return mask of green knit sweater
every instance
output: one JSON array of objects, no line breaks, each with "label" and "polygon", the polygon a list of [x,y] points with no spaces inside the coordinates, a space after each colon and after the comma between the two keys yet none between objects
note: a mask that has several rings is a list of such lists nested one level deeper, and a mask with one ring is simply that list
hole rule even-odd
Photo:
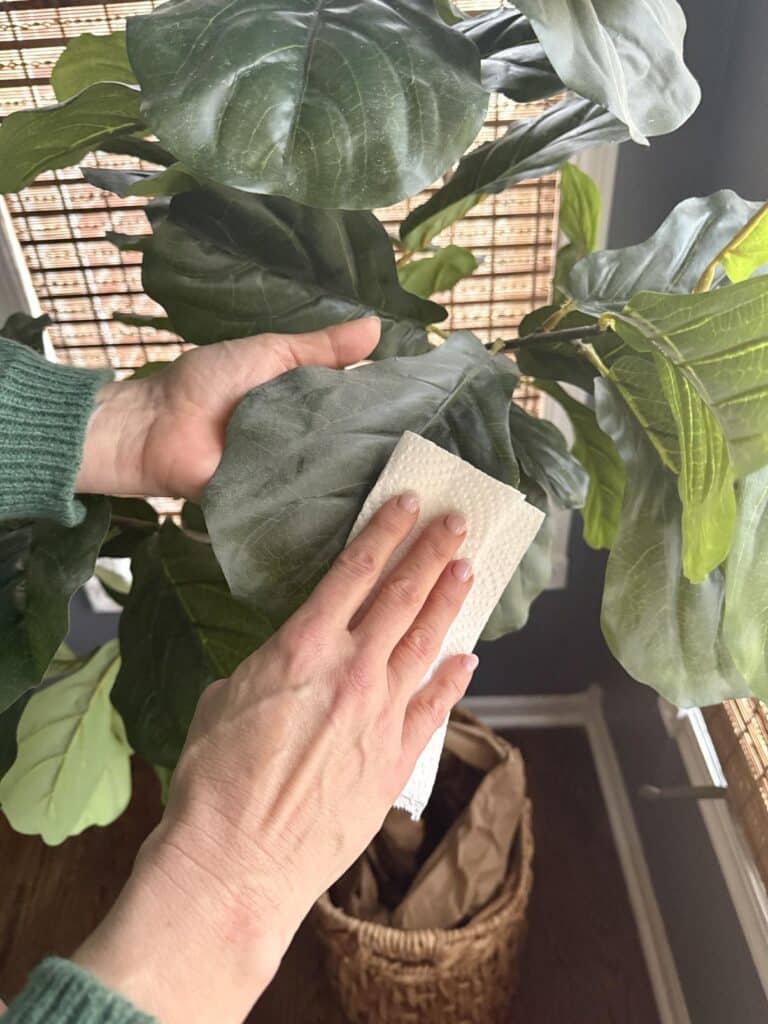
[{"label": "green knit sweater", "polygon": [[[52,364],[21,344],[0,339],[0,530],[4,519],[51,518],[71,527],[82,520],[85,509],[72,493],[82,454],[85,433],[98,388],[113,376],[110,371],[90,371]],[[47,959],[33,971],[24,990],[0,1018],[1,1024],[133,1024],[151,1024],[151,1018],[133,1008],[126,1000],[108,990],[83,970],[67,960]]]}]

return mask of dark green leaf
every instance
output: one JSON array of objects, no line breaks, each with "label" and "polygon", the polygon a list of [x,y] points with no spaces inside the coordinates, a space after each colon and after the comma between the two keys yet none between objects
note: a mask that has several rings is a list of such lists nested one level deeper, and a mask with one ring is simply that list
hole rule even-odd
[{"label": "dark green leaf", "polygon": [[683,61],[683,41],[686,25],[682,10],[674,0],[646,0],[641,6],[629,0],[518,0],[519,9],[527,15],[555,70],[567,87],[601,105],[626,124],[634,141],[645,142],[647,137],[672,132],[690,117],[700,101],[700,88]]},{"label": "dark green leaf", "polygon": [[140,380],[150,377],[167,369],[172,361],[160,361],[158,362],[148,362],[136,368],[127,379],[134,380]]},{"label": "dark green leaf", "polygon": [[178,758],[200,694],[212,681],[229,675],[255,649],[265,641],[273,630],[264,614],[246,608],[231,597],[210,545],[190,539],[168,520],[159,532],[137,550],[132,563],[134,583],[120,622],[120,640],[123,662],[112,697],[124,720],[130,742],[138,753],[155,763],[172,768]]},{"label": "dark green leaf", "polygon": [[589,475],[589,485],[585,503],[582,512],[584,541],[593,549],[611,548],[617,531],[625,483],[624,465],[611,438],[600,429],[594,411],[571,396],[557,384],[537,382],[537,386],[552,396],[562,407],[569,417],[574,431],[575,439],[572,451]]},{"label": "dark green leaf", "polygon": [[560,193],[559,228],[583,256],[591,252],[595,249],[599,223],[601,203],[599,190],[593,179],[572,163],[565,163],[561,168]]},{"label": "dark green leaf", "polygon": [[127,136],[123,137],[113,137],[99,145],[99,150],[110,154],[133,156],[146,162],[168,167],[177,162],[175,157],[157,143],[138,136]]},{"label": "dark green leaf", "polygon": [[43,332],[52,322],[50,316],[46,314],[36,317],[32,317],[25,313],[19,312],[10,315],[0,329],[0,337],[18,342],[42,354],[45,353]]},{"label": "dark green leaf", "polygon": [[[547,516],[526,552],[486,625],[480,640],[492,641],[523,628],[527,623],[532,603],[549,585],[552,573],[552,531],[551,518]],[[519,486],[526,494],[528,500],[547,513],[548,507],[546,497],[536,485],[522,478]]]},{"label": "dark green leaf", "polygon": [[[678,205],[650,238],[642,243],[622,249],[597,252],[579,261],[570,274],[566,289],[583,310],[598,316],[605,311],[620,311],[637,292],[648,291],[690,293],[694,289],[706,266],[760,207],[759,203],[747,202],[730,190],[721,190],[707,197],[688,199]],[[723,281],[723,273],[719,271],[715,282]]]},{"label": "dark green leaf", "polygon": [[723,631],[725,639],[736,664],[755,694],[764,701],[768,700],[768,635],[766,631],[765,601],[768,588],[768,467],[747,476],[737,484],[738,512],[733,541],[725,567],[726,592]]},{"label": "dark green leaf", "polygon": [[579,461],[569,452],[565,438],[553,423],[530,415],[514,403],[510,408],[510,431],[514,450],[523,474],[542,488],[556,504],[563,508],[579,508],[585,504],[588,484],[588,477]]},{"label": "dark green leaf", "polygon": [[99,148],[101,143],[115,135],[140,129],[142,125],[139,109],[140,94],[136,90],[117,83],[100,83],[92,86],[63,103],[53,106],[15,112],[7,116],[0,126],[0,193],[16,192],[45,171],[72,166],[81,160],[84,155]]},{"label": "dark green leaf", "polygon": [[674,475],[664,468],[641,428],[608,383],[598,379],[595,389],[598,423],[613,438],[626,468],[626,484],[618,531],[608,560],[603,597],[602,628],[610,649],[632,677],[651,686],[678,706],[703,705],[749,694],[749,688],[737,670],[724,641],[721,628],[725,583],[722,571],[716,568],[701,584],[692,584],[682,575],[681,507]]},{"label": "dark green leaf", "polygon": [[439,232],[464,215],[487,195],[500,192],[523,179],[538,177],[556,170],[562,163],[580,150],[603,143],[624,141],[627,132],[624,126],[602,108],[580,98],[569,98],[528,120],[517,122],[498,140],[485,143],[465,156],[460,162],[450,181],[406,217],[401,226],[401,236],[407,249],[424,248]]},{"label": "dark green leaf", "polygon": [[[168,317],[137,314],[129,312],[115,312],[112,319],[124,324],[144,329],[150,329],[171,332],[175,332],[174,326]],[[142,376],[151,375],[155,370],[145,371]],[[159,365],[162,369],[162,364],[144,364],[154,366]]]},{"label": "dark green leaf", "polygon": [[448,245],[430,256],[404,264],[398,268],[398,277],[402,287],[413,294],[425,299],[434,294],[452,289],[459,281],[473,273],[478,267],[477,261],[471,250],[453,245]]},{"label": "dark green leaf", "polygon": [[150,172],[138,170],[119,170],[84,167],[80,170],[87,181],[97,187],[114,193],[121,197],[136,196],[154,197],[159,196],[171,196],[200,187],[198,181],[177,163],[159,172]]},{"label": "dark green leaf", "polygon": [[10,768],[16,758],[17,748],[17,727],[23,710],[30,695],[26,694],[9,707],[0,713],[0,781]]},{"label": "dark green leaf", "polygon": [[307,366],[284,375],[250,393],[238,406],[229,424],[223,458],[203,497],[203,509],[215,550],[234,593],[268,610],[274,621],[282,621],[308,596],[345,542],[361,506],[403,432],[410,430],[457,454],[495,478],[516,485],[519,475],[510,439],[508,405],[516,380],[513,364],[503,356],[492,357],[475,337],[462,331],[424,356],[387,360],[345,371]]},{"label": "dark green leaf", "polygon": [[737,476],[743,476],[768,463],[768,317],[768,277],[756,277],[739,284],[722,287],[713,292],[690,295],[671,295],[645,293],[635,296],[616,320],[616,330],[628,344],[640,351],[656,351],[690,381],[717,421],[725,436],[731,461]]},{"label": "dark green leaf", "polygon": [[562,83],[552,67],[527,18],[513,7],[500,7],[475,17],[466,19],[456,29],[475,43],[482,57],[481,74],[483,85],[490,91],[500,92],[519,102],[531,102],[549,96],[563,88]]},{"label": "dark green leaf", "polygon": [[158,515],[152,505],[142,499],[114,497],[110,499],[111,511],[110,527],[100,552],[104,557],[130,557],[138,545],[150,537],[159,527]]},{"label": "dark green leaf", "polygon": [[208,531],[203,512],[199,505],[187,500],[182,507],[181,520],[183,528],[189,532],[207,534]]},{"label": "dark green leaf", "polygon": [[195,174],[219,183],[332,209],[369,209],[385,206],[416,193],[445,172],[473,141],[484,120],[488,97],[480,85],[480,59],[474,46],[442,21],[432,0],[393,0],[380,4],[354,0],[336,6],[311,0],[236,0],[224,6],[211,0],[172,0],[148,15],[128,19],[129,56],[145,97],[142,109],[153,131]]},{"label": "dark green leaf", "polygon": [[122,252],[144,252],[145,247],[152,236],[148,233],[139,235],[131,235],[110,231],[105,232],[105,240],[112,244]]},{"label": "dark green leaf", "polygon": [[[596,370],[575,343],[564,341],[533,341],[528,345],[522,345],[515,354],[518,365],[523,374],[542,380],[567,382],[591,393]],[[556,311],[557,306],[547,306],[526,315],[518,328],[520,338],[542,331],[544,322]],[[575,311],[566,316],[558,325],[558,330],[579,326],[593,326],[595,319]]]},{"label": "dark green leaf", "polygon": [[69,603],[72,596],[92,575],[96,558],[108,525],[109,509],[107,499],[86,497],[87,518],[80,525],[68,528],[46,521],[38,521],[0,534],[0,712],[12,704],[23,694],[41,681],[69,627]]},{"label": "dark green leaf", "polygon": [[382,339],[377,349],[378,357],[427,350],[425,324],[445,318],[444,308],[406,293],[398,283],[391,245],[382,226],[371,213],[317,210],[277,197],[262,197],[227,189],[208,189],[185,193],[172,199],[169,212],[145,247],[143,280],[146,291],[166,309],[176,329],[186,340],[200,344],[272,331],[290,333],[313,330],[374,313],[382,319]]},{"label": "dark green leaf", "polygon": [[136,85],[136,79],[129,62],[126,49],[125,32],[97,36],[86,32],[70,40],[51,72],[51,84],[58,102],[66,101],[95,83],[116,82],[131,85]]}]

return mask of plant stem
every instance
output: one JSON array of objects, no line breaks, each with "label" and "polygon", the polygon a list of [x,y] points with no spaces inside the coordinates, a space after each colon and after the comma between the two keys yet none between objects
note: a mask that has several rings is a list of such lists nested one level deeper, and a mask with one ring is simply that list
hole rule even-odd
[{"label": "plant stem", "polygon": [[728,253],[734,250],[751,232],[756,225],[768,212],[768,203],[767,201],[733,238],[723,247],[706,267],[693,291],[694,294],[706,292],[710,289],[714,279],[714,275],[718,265]]},{"label": "plant stem", "polygon": [[530,344],[554,341],[572,341],[577,342],[586,337],[593,337],[606,333],[603,327],[599,324],[533,333],[506,343],[503,350],[514,350]]},{"label": "plant stem", "polygon": [[133,518],[128,516],[112,515],[111,519],[111,523],[126,529],[142,529],[149,532],[153,532],[159,529],[159,524],[145,520]]},{"label": "plant stem", "polygon": [[405,251],[401,256],[397,258],[396,263],[397,267],[403,266],[412,260],[415,254],[415,251]]},{"label": "plant stem", "polygon": [[448,332],[446,332],[440,329],[433,324],[427,325],[427,330],[433,333],[445,341],[449,336]]},{"label": "plant stem", "polygon": [[551,314],[542,325],[543,331],[551,331],[557,328],[559,324],[575,307],[573,300],[568,300]]}]

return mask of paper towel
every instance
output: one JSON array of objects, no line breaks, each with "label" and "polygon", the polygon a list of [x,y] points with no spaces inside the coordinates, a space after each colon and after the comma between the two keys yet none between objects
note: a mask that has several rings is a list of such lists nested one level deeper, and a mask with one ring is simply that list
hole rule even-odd
[{"label": "paper towel", "polygon": [[[468,527],[466,539],[459,553],[472,561],[475,582],[464,604],[448,633],[437,658],[422,682],[426,682],[446,657],[473,651],[487,621],[544,519],[544,513],[528,503],[521,492],[490,477],[463,460],[416,434],[407,431],[401,438],[362,508],[349,537],[350,541],[359,533],[378,509],[389,499],[407,490],[417,492],[421,503],[418,524],[405,542],[398,547],[387,566],[387,572],[401,559],[427,522],[438,516],[455,511],[465,515]],[[431,795],[447,728],[445,723],[433,736],[420,757],[406,786],[395,804],[418,820]]]}]

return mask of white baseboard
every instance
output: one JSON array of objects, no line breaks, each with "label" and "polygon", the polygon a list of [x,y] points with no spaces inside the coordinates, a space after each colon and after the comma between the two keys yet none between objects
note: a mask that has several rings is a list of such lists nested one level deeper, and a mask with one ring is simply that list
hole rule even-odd
[{"label": "white baseboard", "polygon": [[661,1024],[690,1024],[690,1018],[633,813],[615,750],[602,709],[602,691],[594,686],[578,694],[529,696],[475,697],[466,699],[462,705],[493,728],[582,727],[587,734],[636,923],[658,1010]]}]

